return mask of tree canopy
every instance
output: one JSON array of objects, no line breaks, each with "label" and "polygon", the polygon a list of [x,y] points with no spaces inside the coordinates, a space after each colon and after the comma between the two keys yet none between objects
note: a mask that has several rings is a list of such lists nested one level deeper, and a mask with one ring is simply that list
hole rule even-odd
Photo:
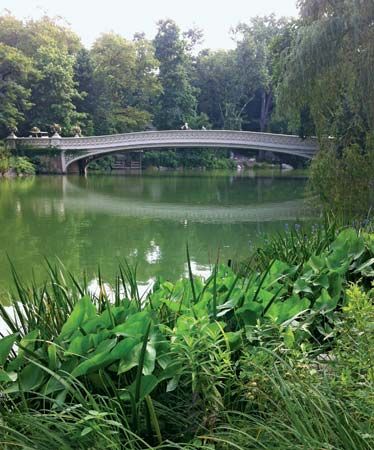
[{"label": "tree canopy", "polygon": [[85,134],[103,134],[151,129],[179,129],[186,121],[193,127],[264,130],[272,128],[271,114],[274,108],[271,67],[274,58],[270,48],[272,39],[279,34],[288,21],[284,19],[278,20],[273,16],[253,19],[249,24],[240,24],[233,32],[236,47],[232,50],[212,51],[204,48],[198,51],[203,41],[203,32],[197,28],[182,30],[172,19],[162,20],[157,24],[157,33],[153,40],[146,39],[143,33],[136,33],[131,41],[113,33],[107,33],[98,37],[90,50],[84,48],[78,36],[60,19],[44,17],[38,20],[20,21],[8,13],[0,16],[0,41],[4,67],[12,62],[12,85],[8,76],[6,89],[2,86],[2,93],[8,99],[1,104],[1,137],[6,135],[6,128],[18,126],[21,134],[27,134],[33,125],[46,130],[52,123],[60,123],[63,134],[71,134],[75,125],[79,125]]}]

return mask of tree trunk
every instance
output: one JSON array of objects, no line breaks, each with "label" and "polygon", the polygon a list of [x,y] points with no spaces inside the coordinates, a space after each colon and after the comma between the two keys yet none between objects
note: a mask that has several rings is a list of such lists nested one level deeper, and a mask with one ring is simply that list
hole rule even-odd
[{"label": "tree trunk", "polygon": [[271,91],[267,92],[264,90],[261,95],[261,102],[260,123],[260,130],[261,132],[265,131],[268,124],[271,109],[273,101],[273,95]]},{"label": "tree trunk", "polygon": [[[271,110],[273,96],[271,91],[267,93],[264,89],[261,94],[261,103],[260,122],[259,120],[260,127],[260,131],[263,132],[266,130],[268,124],[270,113],[270,108]],[[259,161],[263,161],[267,160],[270,155],[263,151],[259,151],[258,157]]]}]

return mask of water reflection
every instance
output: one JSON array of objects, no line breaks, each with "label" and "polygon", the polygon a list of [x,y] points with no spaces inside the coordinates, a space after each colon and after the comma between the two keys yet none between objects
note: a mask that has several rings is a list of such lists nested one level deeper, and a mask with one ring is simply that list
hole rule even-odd
[{"label": "water reflection", "polygon": [[185,244],[189,244],[194,271],[207,274],[219,251],[221,260],[246,257],[251,243],[257,239],[259,233],[276,231],[284,227],[284,223],[302,220],[308,216],[303,205],[304,178],[283,178],[276,176],[256,177],[243,174],[189,174],[184,176],[167,173],[155,175],[112,177],[108,176],[72,177],[40,177],[24,180],[0,180],[0,291],[10,285],[10,271],[6,256],[6,251],[20,272],[30,279],[33,273],[37,280],[44,279],[43,257],[61,259],[69,270],[80,273],[85,269],[89,277],[93,279],[99,265],[109,283],[113,281],[119,262],[125,258],[132,264],[138,263],[138,279],[145,282],[158,276],[174,279],[186,273]]}]

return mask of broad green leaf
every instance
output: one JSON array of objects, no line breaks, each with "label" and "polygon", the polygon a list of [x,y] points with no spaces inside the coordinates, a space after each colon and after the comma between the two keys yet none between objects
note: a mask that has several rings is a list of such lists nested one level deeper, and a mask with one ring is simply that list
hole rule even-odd
[{"label": "broad green leaf", "polygon": [[174,391],[177,387],[179,382],[180,376],[175,376],[167,382],[166,392],[170,392]]},{"label": "broad green leaf", "polygon": [[48,381],[43,385],[42,391],[43,395],[47,396],[55,392],[62,391],[66,388],[65,387],[59,380],[54,377],[50,377]]},{"label": "broad green leaf", "polygon": [[355,273],[364,274],[365,276],[369,276],[365,274],[367,273],[371,274],[373,270],[372,267],[374,264],[374,258],[372,258],[362,263],[359,267],[358,266],[354,272]]},{"label": "broad green leaf", "polygon": [[304,278],[300,277],[295,281],[294,286],[293,292],[296,294],[298,294],[302,292],[311,293],[312,293],[312,290],[309,284]]},{"label": "broad green leaf", "polygon": [[235,351],[239,349],[242,345],[242,332],[240,331],[236,331],[238,332],[227,332],[226,331],[225,336],[228,341],[230,348],[231,351]]},{"label": "broad green leaf", "polygon": [[311,267],[315,273],[320,273],[326,265],[325,260],[326,259],[321,256],[312,255],[306,265]]},{"label": "broad green leaf", "polygon": [[151,375],[154,370],[156,361],[156,350],[154,346],[150,343],[148,343],[146,347],[146,350],[144,360],[142,373],[145,375]]},{"label": "broad green leaf", "polygon": [[118,374],[124,373],[137,366],[139,361],[139,355],[141,351],[142,344],[138,339],[132,338],[127,338],[120,342],[113,350],[113,352],[120,361],[118,369]]},{"label": "broad green leaf", "polygon": [[340,250],[338,251],[340,252],[335,252],[328,257],[326,259],[327,266],[330,270],[340,274],[343,275],[348,271],[349,266],[350,262],[348,259],[347,254]]},{"label": "broad green leaf", "polygon": [[168,307],[169,310],[175,313],[177,313],[180,309],[181,306],[180,303],[173,300],[166,299],[162,298],[164,299],[161,299],[161,302]]},{"label": "broad green leaf", "polygon": [[314,309],[321,309],[330,310],[335,309],[337,305],[338,299],[337,297],[333,298],[331,297],[326,289],[322,289],[321,294],[318,298],[314,304]]},{"label": "broad green leaf", "polygon": [[88,351],[91,346],[90,341],[90,336],[79,334],[72,339],[68,348],[64,355],[72,354],[83,355]]},{"label": "broad green leaf", "polygon": [[16,381],[17,377],[17,373],[15,372],[6,372],[5,370],[1,369],[0,370],[0,383],[12,382]]},{"label": "broad green leaf", "polygon": [[31,363],[29,363],[21,372],[19,376],[19,381],[21,389],[26,392],[34,390],[42,384],[45,378],[45,372],[39,367]]},{"label": "broad green leaf", "polygon": [[91,297],[82,297],[76,304],[72,312],[62,328],[59,338],[63,340],[69,338],[84,322],[88,320],[96,317],[96,309],[92,302]]},{"label": "broad green leaf", "polygon": [[72,376],[78,377],[105,367],[112,363],[116,358],[112,354],[105,351],[97,354],[92,357],[87,359],[77,366],[72,372]]},{"label": "broad green leaf", "polygon": [[[140,383],[139,402],[141,402],[146,396],[151,394],[153,390],[157,387],[159,381],[157,377],[153,375],[143,375],[141,378]],[[136,386],[136,382],[133,382],[127,389],[131,394],[134,398],[135,396]]]},{"label": "broad green leaf", "polygon": [[320,274],[320,275],[315,278],[314,277],[313,284],[315,286],[319,286],[324,288],[327,289],[329,288],[329,278],[327,274]]},{"label": "broad green leaf", "polygon": [[151,319],[149,313],[144,311],[133,314],[129,317],[124,323],[117,326],[112,330],[115,334],[119,336],[136,337],[142,337],[145,333],[147,329],[149,323]]},{"label": "broad green leaf", "polygon": [[308,299],[304,298],[301,299],[298,295],[295,295],[284,301],[275,301],[271,306],[267,312],[265,316],[272,318],[275,322],[280,324],[287,321],[291,319],[295,316],[303,311],[307,310],[310,306],[310,302]]},{"label": "broad green leaf", "polygon": [[18,333],[14,333],[16,334],[9,335],[5,337],[0,340],[0,366],[4,366],[6,362],[10,352],[18,336]]},{"label": "broad green leaf", "polygon": [[243,325],[255,325],[257,321],[257,319],[261,317],[261,313],[262,314],[264,309],[263,305],[257,302],[253,302],[246,304],[237,310],[236,314],[240,320],[245,324]]},{"label": "broad green leaf", "polygon": [[342,277],[339,273],[335,272],[329,275],[329,290],[328,288],[329,293],[332,298],[339,298],[341,294],[343,285],[343,279]]},{"label": "broad green leaf", "polygon": [[159,381],[161,381],[172,378],[180,374],[182,367],[180,363],[178,362],[173,362],[165,368],[158,377]]}]

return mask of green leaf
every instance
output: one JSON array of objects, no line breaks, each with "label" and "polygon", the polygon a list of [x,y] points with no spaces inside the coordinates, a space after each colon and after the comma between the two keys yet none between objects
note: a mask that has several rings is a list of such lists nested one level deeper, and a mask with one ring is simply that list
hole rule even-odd
[{"label": "green leaf", "polygon": [[307,310],[310,306],[310,302],[308,299],[304,298],[301,299],[299,296],[295,295],[284,301],[277,301],[273,303],[267,312],[265,316],[272,318],[275,322],[280,324],[285,322],[291,319],[303,311]]},{"label": "green leaf", "polygon": [[65,387],[59,380],[54,377],[51,377],[43,386],[42,391],[43,395],[50,395],[50,394],[55,392],[62,391],[66,388]]},{"label": "green leaf", "polygon": [[158,377],[159,381],[161,381],[172,378],[180,374],[182,366],[179,362],[172,362],[164,369]]},{"label": "green leaf", "polygon": [[0,340],[0,366],[4,366],[6,362],[13,345],[17,338],[19,334],[15,333],[16,334],[9,335],[5,337]]},{"label": "green leaf", "polygon": [[320,274],[320,275],[316,277],[313,281],[313,285],[315,286],[319,286],[324,288],[327,289],[329,288],[329,278],[327,274]]},{"label": "green leaf", "polygon": [[73,333],[79,329],[84,322],[95,317],[96,315],[96,309],[92,302],[91,297],[82,297],[76,304],[72,312],[62,328],[59,338],[63,340],[69,338]]},{"label": "green leaf", "polygon": [[76,367],[72,372],[72,376],[78,377],[97,370],[107,366],[113,362],[117,358],[106,351],[103,352],[99,353],[83,362]]},{"label": "green leaf", "polygon": [[39,335],[39,330],[33,330],[23,337],[20,341],[18,345],[19,347],[17,357],[10,362],[8,369],[16,371],[25,363],[25,355],[27,355],[27,351],[34,351],[35,347],[35,342]]},{"label": "green leaf", "polygon": [[242,345],[242,331],[238,331],[236,332],[227,332],[226,331],[225,336],[229,344],[230,348],[231,351],[235,351],[239,349]]},{"label": "green leaf", "polygon": [[[152,375],[142,375],[140,381],[140,387],[138,395],[138,402],[140,402],[144,400],[145,396],[150,395],[154,389],[155,389],[159,382],[158,378],[156,376]],[[134,381],[127,389],[131,394],[135,399],[136,394],[137,382],[137,381]]]},{"label": "green leaf", "polygon": [[339,298],[341,294],[343,285],[343,280],[342,276],[338,273],[334,272],[329,275],[329,290],[328,288],[329,293],[332,298]]},{"label": "green leaf", "polygon": [[34,390],[42,384],[45,378],[45,372],[39,367],[31,363],[29,363],[21,372],[19,376],[19,380],[21,389],[26,392]]},{"label": "green leaf", "polygon": [[93,431],[93,428],[89,427],[85,427],[82,431],[80,435],[82,437],[86,436],[87,435]]},{"label": "green leaf", "polygon": [[236,314],[240,320],[245,324],[243,325],[255,325],[257,321],[258,318],[260,318],[262,313],[264,309],[263,305],[257,302],[253,302],[251,303],[245,304],[243,307],[239,308],[236,312]]},{"label": "green leaf", "polygon": [[170,392],[174,391],[177,387],[179,382],[180,376],[175,376],[171,379],[170,379],[168,383],[167,382],[166,392]]},{"label": "green leaf", "polygon": [[148,325],[151,319],[149,313],[144,311],[133,314],[126,321],[126,322],[117,326],[112,330],[115,334],[119,336],[136,337],[140,338],[144,335],[148,327]]},{"label": "green leaf", "polygon": [[89,349],[91,345],[90,342],[90,336],[84,336],[81,334],[79,334],[72,339],[68,348],[64,354],[65,356],[71,354],[84,355]]},{"label": "green leaf", "polygon": [[51,370],[55,370],[57,366],[57,356],[56,345],[52,343],[48,345],[48,349],[47,351],[48,355],[49,367]]},{"label": "green leaf", "polygon": [[[368,276],[367,273],[371,274],[373,270],[372,269],[373,264],[374,266],[374,258],[372,258],[363,263],[358,267],[356,269],[354,272],[355,273],[364,274],[362,275]],[[369,267],[371,269],[370,271],[366,271]]]},{"label": "green leaf", "polygon": [[0,383],[9,382],[14,382],[17,378],[17,373],[15,372],[7,372],[2,369],[0,369]]},{"label": "green leaf", "polygon": [[287,348],[292,349],[294,346],[295,340],[295,336],[291,327],[289,325],[285,330],[283,334],[283,336],[284,342]]},{"label": "green leaf", "polygon": [[113,350],[113,352],[120,360],[118,370],[118,374],[124,373],[137,366],[139,361],[139,356],[142,347],[142,343],[138,339],[132,338],[127,338],[119,343]]},{"label": "green leaf", "polygon": [[310,286],[306,281],[304,278],[300,277],[295,281],[294,286],[293,292],[296,294],[298,294],[302,292],[311,293],[313,292]]},{"label": "green leaf", "polygon": [[325,260],[323,257],[314,255],[312,256],[311,256],[306,266],[310,266],[313,270],[316,273],[320,273],[323,269],[325,266]]},{"label": "green leaf", "polygon": [[326,289],[322,289],[321,294],[318,298],[314,304],[313,309],[323,309],[332,310],[336,308],[338,300],[338,297],[333,298],[331,297]]}]

